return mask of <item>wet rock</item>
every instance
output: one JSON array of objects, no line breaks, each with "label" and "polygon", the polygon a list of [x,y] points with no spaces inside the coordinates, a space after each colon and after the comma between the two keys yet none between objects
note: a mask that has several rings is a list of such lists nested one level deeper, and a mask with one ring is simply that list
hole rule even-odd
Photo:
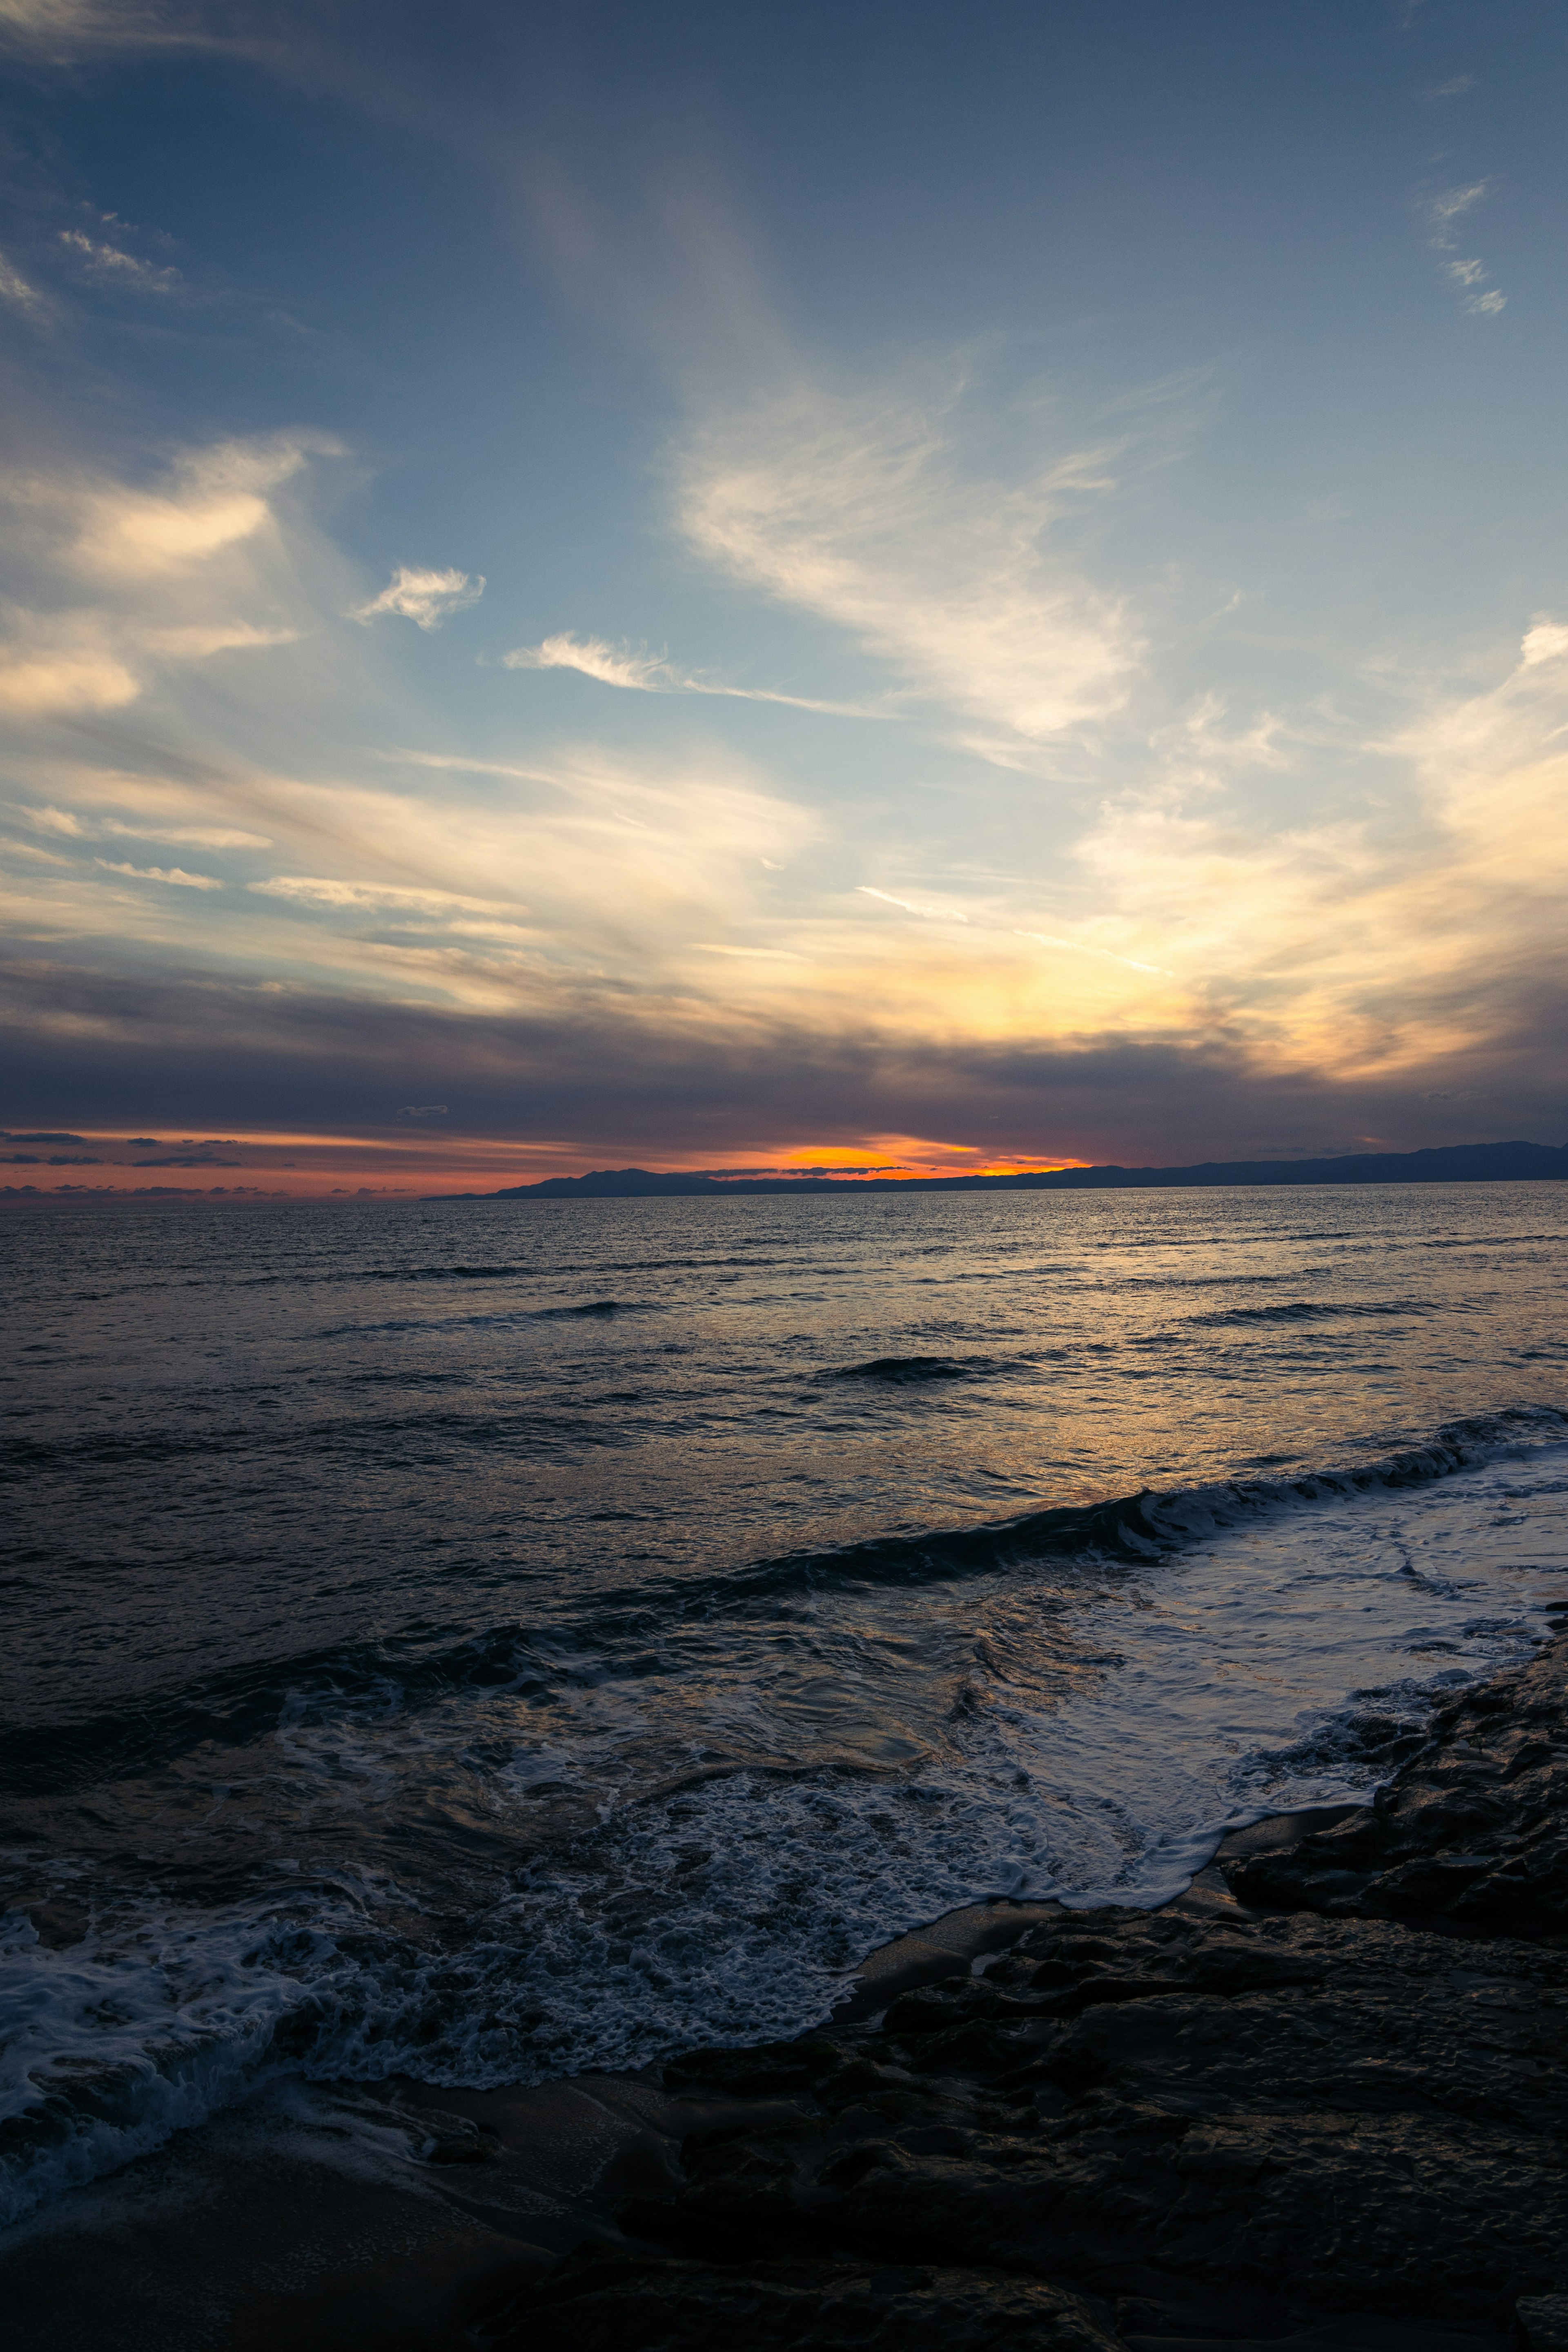
[{"label": "wet rock", "polygon": [[1315,1813],[1290,1843],[1249,1832],[1222,1865],[1233,1891],[1154,1915],[1112,1909],[1039,1916],[983,1977],[955,1973],[898,1994],[882,2016],[752,2051],[690,2053],[666,2070],[670,2086],[765,2093],[776,2101],[762,2124],[689,2138],[679,2192],[624,2210],[628,2251],[559,2271],[519,2345],[614,2345],[629,2352],[725,2345],[921,2347],[1037,2344],[1188,2347],[1268,2343],[1309,2352],[1568,2352],[1568,1640],[1521,1669],[1448,1702],[1371,1807]]},{"label": "wet rock", "polygon": [[1287,1851],[1221,1864],[1233,1892],[1243,1904],[1265,1909],[1306,1909],[1342,1915],[1411,1917],[1496,1934],[1533,1937],[1568,1935],[1568,1645],[1559,1639],[1527,1664],[1447,1702],[1433,1717],[1431,1736],[1406,1759],[1374,1803]]},{"label": "wet rock", "polygon": [[560,2267],[515,2336],[504,2340],[524,2352],[732,2352],[752,2343],[857,2352],[1121,2352],[1122,2340],[1088,2302],[1038,2281],[921,2264],[826,2260],[766,2263],[738,2269],[595,2250]]},{"label": "wet rock", "polygon": [[498,2151],[492,2144],[481,2138],[465,2136],[437,2140],[425,2150],[425,2161],[437,2166],[476,2165],[497,2161]]},{"label": "wet rock", "polygon": [[1522,2298],[1516,2308],[1517,2326],[1523,2352],[1568,2352],[1568,2294]]}]

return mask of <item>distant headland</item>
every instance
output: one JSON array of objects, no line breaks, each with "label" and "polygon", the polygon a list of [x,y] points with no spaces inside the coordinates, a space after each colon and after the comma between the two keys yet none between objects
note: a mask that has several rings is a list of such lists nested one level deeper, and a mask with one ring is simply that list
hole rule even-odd
[{"label": "distant headland", "polygon": [[719,1177],[700,1173],[652,1171],[635,1168],[550,1178],[490,1192],[442,1196],[458,1200],[500,1200],[825,1193],[847,1192],[989,1192],[1187,1187],[1568,1180],[1568,1149],[1517,1140],[1313,1160],[1214,1161],[1174,1167],[1084,1166],[1041,1172],[947,1176]]}]

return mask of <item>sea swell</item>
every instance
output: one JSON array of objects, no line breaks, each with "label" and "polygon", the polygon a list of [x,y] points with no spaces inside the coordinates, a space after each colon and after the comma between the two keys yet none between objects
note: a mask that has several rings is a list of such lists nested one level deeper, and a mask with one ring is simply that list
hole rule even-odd
[{"label": "sea swell", "polygon": [[1328,1501],[1416,1487],[1568,1433],[1568,1415],[1541,1405],[1517,1405],[1444,1424],[1427,1443],[1349,1466],[1289,1478],[1248,1477],[1027,1513],[1014,1517],[775,1555],[724,1572],[649,1580],[600,1590],[588,1611],[541,1612],[530,1624],[500,1623],[476,1633],[427,1626],[414,1635],[326,1647],[234,1668],[174,1692],[73,1721],[14,1725],[0,1733],[0,1794],[22,1795],[153,1768],[207,1742],[237,1747],[321,1706],[404,1711],[466,1689],[504,1689],[524,1697],[546,1686],[570,1654],[597,1654],[623,1641],[643,1644],[683,1622],[751,1614],[760,1602],[832,1594],[835,1590],[944,1584],[1048,1560],[1097,1577],[1109,1568],[1142,1567],[1219,1533]]}]

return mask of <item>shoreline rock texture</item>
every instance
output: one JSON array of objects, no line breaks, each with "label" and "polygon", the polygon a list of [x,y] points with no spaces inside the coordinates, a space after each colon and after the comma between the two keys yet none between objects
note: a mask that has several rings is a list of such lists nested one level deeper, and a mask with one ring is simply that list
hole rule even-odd
[{"label": "shoreline rock texture", "polygon": [[622,2209],[619,2242],[590,2245],[560,2263],[481,2331],[499,2352],[767,2352],[777,2347],[922,2351],[1197,2352],[1268,2344],[1315,2352],[1568,2352],[1568,1636],[1524,1664],[1447,1700],[1372,1804],[1262,1825],[1230,1841],[1190,1894],[1162,1912],[1037,1910],[1012,1948],[787,2043],[687,2053],[662,2070],[672,2094],[768,2102],[763,2118],[696,2132],[682,2143],[680,2185]]}]

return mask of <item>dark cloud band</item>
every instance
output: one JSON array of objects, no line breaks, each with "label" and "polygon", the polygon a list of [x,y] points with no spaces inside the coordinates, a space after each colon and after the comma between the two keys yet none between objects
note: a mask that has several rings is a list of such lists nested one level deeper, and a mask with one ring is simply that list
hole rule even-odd
[{"label": "dark cloud band", "polygon": [[627,996],[548,1018],[474,1014],[238,985],[213,974],[173,980],[117,975],[37,961],[0,967],[1,1065],[14,1118],[80,1124],[377,1136],[408,1132],[407,1104],[441,1100],[440,1134],[568,1145],[593,1158],[702,1160],[882,1135],[934,1138],[992,1156],[1026,1153],[1134,1162],[1420,1145],[1514,1135],[1558,1142],[1568,1122],[1559,1057],[1544,1042],[1559,1034],[1564,1005],[1542,1002],[1544,984],[1491,1007],[1492,1043],[1435,1066],[1348,1082],[1307,1068],[1265,1071],[1225,1038],[1184,1045],[1089,1036],[1047,1045],[953,1044],[866,1031],[826,1034],[746,1019],[723,1027]]}]

